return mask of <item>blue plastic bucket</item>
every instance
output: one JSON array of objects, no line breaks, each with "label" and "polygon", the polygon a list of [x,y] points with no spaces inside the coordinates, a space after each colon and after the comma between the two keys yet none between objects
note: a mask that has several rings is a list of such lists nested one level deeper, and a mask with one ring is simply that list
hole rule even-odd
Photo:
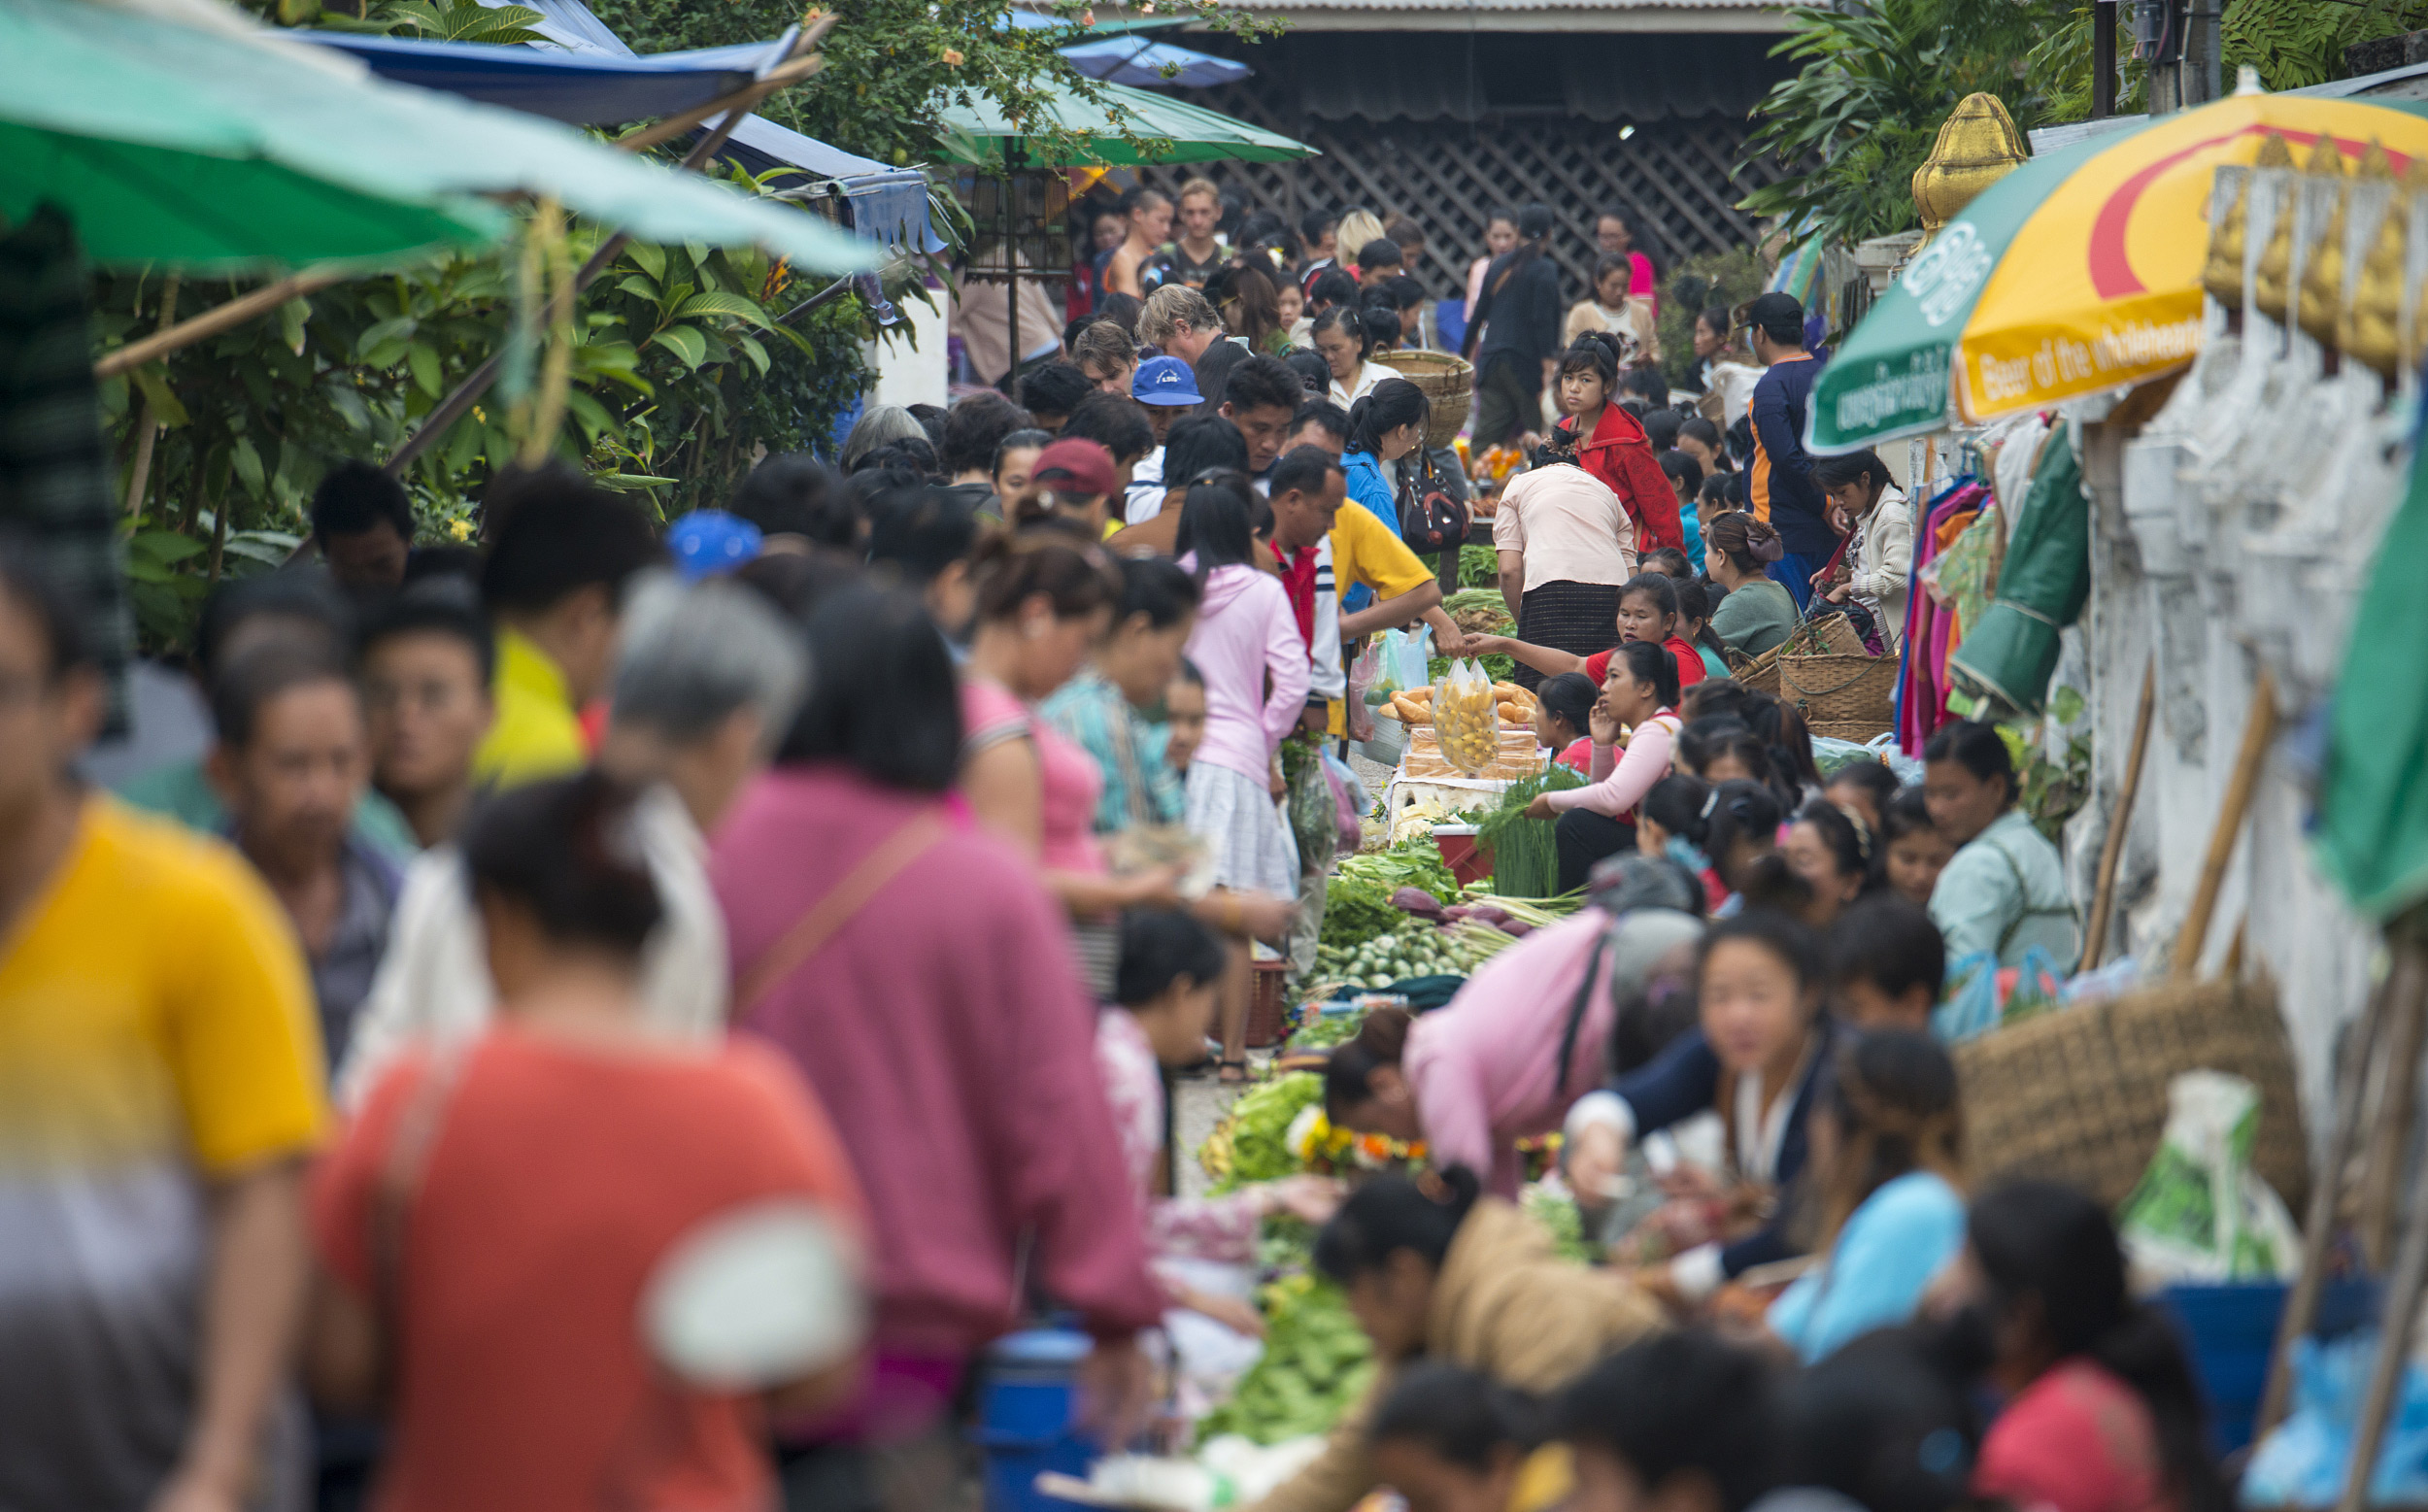
[{"label": "blue plastic bucket", "polygon": [[985,1361],[977,1426],[971,1436],[984,1455],[984,1504],[988,1512],[1065,1512],[1067,1504],[1038,1493],[1033,1485],[1039,1472],[1054,1471],[1085,1478],[1094,1449],[1078,1432],[1076,1380],[1079,1364],[1093,1350],[1093,1340],[1084,1333],[1062,1329],[1033,1329],[1006,1336],[992,1347]]},{"label": "blue plastic bucket", "polygon": [[[2279,1282],[2171,1286],[2155,1298],[2176,1325],[2210,1408],[2212,1439],[2220,1456],[2240,1451],[2251,1441],[2256,1414],[2264,1395],[2276,1332],[2289,1289]],[[2377,1321],[2379,1290],[2374,1279],[2353,1278],[2329,1283],[2322,1291],[2313,1331],[2329,1338]]]}]

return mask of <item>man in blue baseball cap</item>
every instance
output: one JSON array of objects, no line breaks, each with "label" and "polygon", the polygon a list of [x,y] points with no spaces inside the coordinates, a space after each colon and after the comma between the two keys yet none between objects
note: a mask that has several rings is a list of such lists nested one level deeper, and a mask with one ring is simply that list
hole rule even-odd
[{"label": "man in blue baseball cap", "polygon": [[1135,465],[1124,504],[1124,521],[1132,524],[1154,518],[1161,510],[1166,489],[1163,480],[1163,443],[1172,422],[1192,413],[1204,402],[1190,364],[1176,357],[1157,354],[1139,364],[1132,379],[1131,396],[1145,408],[1156,440],[1154,450]]}]

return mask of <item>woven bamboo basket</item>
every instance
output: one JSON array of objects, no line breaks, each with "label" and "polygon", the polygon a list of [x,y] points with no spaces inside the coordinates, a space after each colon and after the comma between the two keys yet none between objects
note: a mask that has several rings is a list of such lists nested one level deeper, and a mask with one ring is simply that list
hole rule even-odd
[{"label": "woven bamboo basket", "polygon": [[2156,986],[2103,1003],[2054,1010],[1957,1046],[1953,1053],[1961,1080],[1970,1183],[1976,1189],[1999,1178],[2027,1177],[2068,1182],[2112,1209],[2131,1193],[2157,1149],[2168,1110],[2168,1083],[2180,1072],[2207,1068],[2243,1076],[2260,1090],[2261,1109],[2253,1154],[2254,1166],[2297,1215],[2305,1210],[2310,1173],[2290,1048],[2272,983],[2217,981]]},{"label": "woven bamboo basket", "polygon": [[1875,723],[1858,721],[1807,721],[1808,733],[1815,737],[1835,739],[1859,744],[1867,744],[1889,731],[1892,725],[1886,721]]},{"label": "woven bamboo basket", "polygon": [[1398,375],[1415,384],[1425,394],[1431,407],[1425,446],[1434,450],[1450,446],[1466,423],[1474,388],[1474,369],[1470,363],[1453,354],[1423,350],[1375,353],[1371,360],[1395,370]]},{"label": "woven bamboo basket", "polygon": [[1726,654],[1732,669],[1733,680],[1748,689],[1777,695],[1779,689],[1778,663],[1780,648],[1775,648],[1757,657],[1749,657],[1732,649]]}]

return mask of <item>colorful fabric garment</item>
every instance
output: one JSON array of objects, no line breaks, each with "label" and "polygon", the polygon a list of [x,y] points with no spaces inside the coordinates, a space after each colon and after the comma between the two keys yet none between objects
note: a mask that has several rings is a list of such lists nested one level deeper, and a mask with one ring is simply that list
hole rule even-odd
[{"label": "colorful fabric garment", "polygon": [[579,771],[588,759],[589,746],[561,670],[546,652],[520,631],[502,625],[497,628],[493,691],[495,720],[473,756],[476,779],[504,788]]},{"label": "colorful fabric garment", "polygon": [[1940,545],[1939,531],[1955,515],[1973,509],[1988,493],[1976,478],[1968,475],[1952,480],[1925,508],[1913,544],[1913,562],[1903,640],[1904,653],[1895,709],[1900,749],[1918,758],[1929,737],[1945,720],[1945,684],[1932,655],[1947,616],[1927,588]]},{"label": "colorful fabric garment", "polygon": [[1163,1197],[1153,1194],[1154,1174],[1163,1141],[1165,1096],[1162,1075],[1146,1033],[1128,1010],[1112,1006],[1100,1012],[1095,1051],[1132,1186],[1146,1214],[1148,1246],[1157,1259],[1192,1259],[1242,1264],[1255,1261],[1261,1224],[1262,1199],[1247,1191],[1213,1197]]},{"label": "colorful fabric garment", "polygon": [[54,1512],[147,1506],[183,1453],[202,1362],[200,1331],[208,1239],[205,1183],[310,1152],[325,1125],[322,1060],[304,963],[283,910],[229,846],[97,795],[84,803],[75,837],[44,894],[32,902],[0,958],[0,1506]]},{"label": "colorful fabric garment", "polygon": [[1037,712],[1095,760],[1103,783],[1094,818],[1096,833],[1108,834],[1139,824],[1180,823],[1187,808],[1181,780],[1164,759],[1169,729],[1144,719],[1109,680],[1091,665],[1039,704]]}]

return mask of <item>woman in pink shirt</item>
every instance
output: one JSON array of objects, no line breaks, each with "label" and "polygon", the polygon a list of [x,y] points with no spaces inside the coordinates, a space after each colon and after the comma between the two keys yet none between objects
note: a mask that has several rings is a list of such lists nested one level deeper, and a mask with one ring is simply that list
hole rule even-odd
[{"label": "woman in pink shirt", "polygon": [[1480,1174],[1489,1193],[1514,1198],[1523,1179],[1517,1141],[1558,1129],[1572,1102],[1597,1088],[1609,1069],[1608,1045],[1623,1000],[1636,996],[1666,971],[1691,984],[1694,945],[1703,930],[1688,883],[1682,875],[1669,879],[1670,895],[1636,907],[1617,923],[1597,907],[1535,932],[1487,961],[1444,1008],[1412,1021],[1398,1009],[1371,1012],[1357,1037],[1333,1053],[1326,1070],[1326,1115],[1339,1127],[1426,1142],[1434,1166],[1463,1165]]},{"label": "woman in pink shirt", "polygon": [[[1602,698],[1591,715],[1593,753],[1587,787],[1538,794],[1528,811],[1531,818],[1555,820],[1561,891],[1583,888],[1596,861],[1635,848],[1635,811],[1653,785],[1669,774],[1679,721],[1673,707],[1678,695],[1676,662],[1668,648],[1654,642],[1627,641],[1616,648],[1606,668]],[[1613,750],[1622,729],[1632,730],[1624,747]]]},{"label": "woman in pink shirt", "polygon": [[[1212,846],[1218,858],[1215,881],[1225,889],[1295,898],[1300,864],[1294,837],[1275,801],[1281,790],[1275,757],[1282,740],[1311,715],[1323,728],[1324,704],[1308,702],[1310,659],[1281,580],[1261,567],[1244,488],[1204,482],[1188,490],[1178,529],[1179,561],[1197,575],[1202,588],[1201,608],[1185,652],[1203,679],[1207,708],[1204,734],[1186,775],[1188,828]],[[1237,946],[1221,1012],[1224,1079],[1243,1078],[1249,951]]]},{"label": "woman in pink shirt", "polygon": [[1123,907],[1175,905],[1175,871],[1159,867],[1117,879],[1110,874],[1095,834],[1095,816],[1104,782],[1094,757],[1034,713],[1034,705],[1070,680],[1106,633],[1122,589],[1118,569],[1104,553],[1055,530],[997,535],[980,546],[975,564],[977,624],[961,682],[963,790],[978,820],[1035,859],[1045,884],[1070,913],[1081,968],[1098,1001],[1110,1001],[1117,952],[1112,924]]},{"label": "woman in pink shirt", "polygon": [[1164,1296],[1148,1270],[1142,1225],[1094,1056],[1095,1011],[1074,969],[1060,904],[1045,890],[1032,860],[984,827],[954,822],[947,800],[960,770],[958,695],[948,654],[918,597],[856,585],[828,591],[806,615],[815,684],[767,774],[742,796],[714,843],[710,875],[727,923],[736,1030],[773,1044],[799,1067],[827,1109],[866,1196],[876,1297],[871,1376],[850,1420],[817,1428],[816,1439],[866,1445],[927,1444],[951,1471],[951,1406],[970,1361],[1017,1317],[1022,1255],[1030,1283],[1075,1312],[1099,1344],[1089,1364],[1096,1400],[1114,1412],[1141,1401],[1146,1373],[1132,1335],[1160,1321]]}]

